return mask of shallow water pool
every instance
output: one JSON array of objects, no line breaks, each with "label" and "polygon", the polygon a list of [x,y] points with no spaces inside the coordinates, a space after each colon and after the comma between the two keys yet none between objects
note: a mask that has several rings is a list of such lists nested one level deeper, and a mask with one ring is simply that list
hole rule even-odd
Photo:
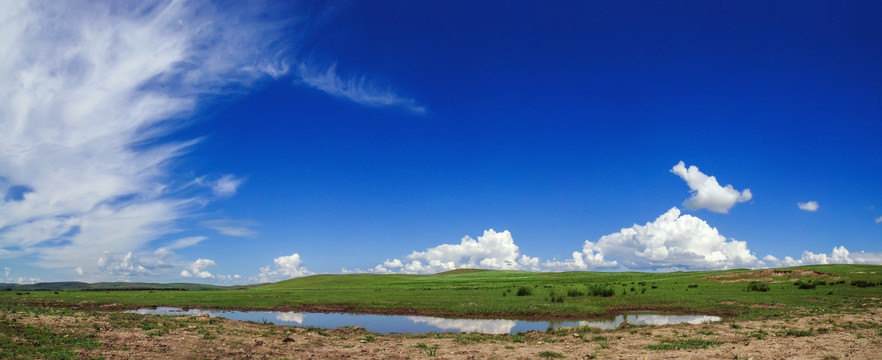
[{"label": "shallow water pool", "polygon": [[581,321],[559,320],[474,319],[463,319],[402,315],[388,315],[267,311],[207,310],[192,308],[186,311],[173,307],[159,307],[125,311],[129,313],[160,315],[197,316],[205,314],[214,317],[220,317],[235,320],[272,323],[277,325],[308,326],[331,329],[348,326],[358,326],[372,332],[388,334],[394,333],[420,334],[437,332],[509,334],[534,330],[543,331],[552,328],[579,326],[589,326],[606,330],[616,328],[624,321],[637,325],[663,325],[684,323],[697,324],[721,320],[718,316],[695,315],[631,314],[621,315],[607,319],[594,319]]}]

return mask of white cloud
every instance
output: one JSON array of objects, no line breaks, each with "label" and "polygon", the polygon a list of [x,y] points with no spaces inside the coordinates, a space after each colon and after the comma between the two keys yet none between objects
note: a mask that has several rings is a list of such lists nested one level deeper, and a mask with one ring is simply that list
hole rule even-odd
[{"label": "white cloud", "polygon": [[83,275],[84,273],[83,269],[81,268],[83,267],[76,267],[73,271],[79,275]]},{"label": "white cloud", "polygon": [[[246,3],[227,4],[221,7],[206,2],[154,1],[125,3],[16,1],[0,7],[0,48],[4,49],[0,65],[0,159],[0,257],[15,257],[33,253],[40,267],[96,269],[95,259],[107,254],[130,254],[144,250],[151,242],[176,229],[174,223],[196,207],[196,199],[176,199],[171,161],[187,152],[198,140],[174,142],[158,141],[185,124],[183,120],[207,96],[236,90],[259,79],[279,76],[287,67],[275,60],[279,52],[271,44],[281,36],[279,26],[260,17],[264,15]],[[101,270],[113,274],[144,274],[133,261],[124,262],[123,255],[114,255]],[[218,188],[224,194],[232,194],[235,177]],[[17,188],[16,196],[2,196]]]},{"label": "white cloud", "polygon": [[41,280],[40,278],[32,278],[18,277],[15,281],[15,283],[20,284],[34,284],[42,281]]},{"label": "white cloud", "polygon": [[11,268],[9,267],[4,267],[5,277],[9,277],[9,276],[11,272]]},{"label": "white cloud", "polygon": [[414,252],[406,257],[406,262],[398,259],[387,260],[382,264],[376,266],[368,271],[383,273],[397,272],[404,273],[434,273],[461,268],[506,269],[539,270],[539,259],[519,254],[519,248],[514,243],[511,233],[507,230],[498,233],[491,229],[484,231],[483,235],[476,240],[468,236],[462,238],[460,244],[443,244],[426,250],[422,252]]},{"label": "white cloud", "polygon": [[209,267],[217,265],[213,260],[209,259],[205,259],[199,258],[188,266],[187,269],[181,271],[180,275],[183,277],[195,277],[205,279],[213,277],[213,274],[205,270],[205,268]]},{"label": "white cloud", "polygon": [[130,252],[123,255],[106,252],[99,257],[96,264],[99,271],[107,275],[125,280],[132,276],[144,275],[149,273],[149,269],[142,264],[139,257]]},{"label": "white cloud", "polygon": [[819,208],[819,204],[815,201],[810,201],[806,202],[801,202],[797,203],[799,209],[806,211],[813,212],[818,210]]},{"label": "white cloud", "polygon": [[602,269],[661,270],[724,269],[742,267],[758,267],[763,265],[749,250],[746,242],[726,238],[700,218],[690,215],[681,215],[680,209],[672,208],[652,222],[621,229],[619,232],[603,236],[596,242],[586,241],[581,252],[574,252],[571,259],[560,261],[549,261],[544,264],[548,269],[571,270]]},{"label": "white cloud", "polygon": [[275,267],[268,266],[260,268],[260,273],[256,276],[251,277],[250,280],[262,283],[278,281],[303,276],[311,275],[314,273],[310,271],[304,266],[301,266],[302,261],[299,254],[295,253],[291,255],[278,257],[273,260]]},{"label": "white cloud", "polygon": [[376,107],[400,107],[417,114],[425,114],[425,107],[417,104],[414,99],[403,98],[388,89],[377,86],[371,81],[364,77],[344,79],[339,76],[336,71],[336,64],[333,64],[326,69],[319,69],[301,63],[298,68],[298,74],[303,83],[333,96],[347,99],[365,106]]},{"label": "white cloud", "polygon": [[705,208],[712,211],[720,213],[727,213],[737,203],[749,201],[752,197],[750,189],[745,189],[740,192],[731,185],[721,186],[714,176],[709,176],[703,173],[695,166],[690,166],[686,168],[684,162],[680,160],[670,171],[685,180],[691,191],[692,196],[683,203],[688,208],[694,210]]},{"label": "white cloud", "polygon": [[882,216],[878,217],[875,219],[875,223],[882,223]]},{"label": "white cloud", "polygon": [[241,220],[218,219],[218,220],[201,221],[201,225],[214,230],[223,235],[237,237],[253,237],[257,235],[257,232],[249,228],[249,227],[254,225],[253,221]]},{"label": "white cloud", "polygon": [[848,258],[855,262],[853,263],[862,264],[882,264],[882,252],[869,252],[861,251],[857,253],[850,253]]},{"label": "white cloud", "polygon": [[852,253],[843,246],[833,248],[830,254],[821,253],[817,254],[810,251],[804,251],[800,259],[795,259],[786,255],[782,261],[771,255],[767,255],[764,259],[769,265],[778,267],[783,266],[795,266],[821,264],[882,264],[882,254],[878,253],[870,253],[862,251],[859,253]]},{"label": "white cloud", "polygon": [[203,236],[195,236],[189,237],[181,238],[166,246],[164,248],[171,250],[189,247],[197,244],[207,239],[207,237]]},{"label": "white cloud", "polygon": [[235,195],[239,187],[245,180],[238,178],[231,174],[226,174],[222,176],[222,177],[215,181],[212,181],[208,184],[211,188],[213,194],[219,197],[229,197]]}]

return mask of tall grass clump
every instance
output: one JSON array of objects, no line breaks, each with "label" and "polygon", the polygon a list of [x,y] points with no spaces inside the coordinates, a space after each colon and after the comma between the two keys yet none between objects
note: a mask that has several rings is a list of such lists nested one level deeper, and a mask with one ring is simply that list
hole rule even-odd
[{"label": "tall grass clump", "polygon": [[519,287],[516,293],[517,296],[528,296],[532,295],[532,289],[529,289],[531,288],[524,286],[520,286],[522,287]]},{"label": "tall grass clump", "polygon": [[770,290],[770,288],[767,284],[760,282],[753,281],[755,282],[749,282],[747,289],[749,291],[766,292]]},{"label": "tall grass clump", "polygon": [[817,286],[816,285],[810,281],[806,281],[804,282],[800,280],[798,280],[792,285],[796,286],[800,289],[813,289]]},{"label": "tall grass clump", "polygon": [[568,289],[567,294],[567,296],[572,297],[580,297],[585,295],[586,294],[582,291],[578,289],[570,288],[572,289]]},{"label": "tall grass clump", "polygon": [[608,285],[594,284],[590,284],[587,288],[587,293],[592,296],[599,297],[597,296],[604,297],[610,297],[614,295],[616,291],[612,287]]},{"label": "tall grass clump", "polygon": [[565,296],[563,293],[559,293],[554,290],[552,290],[549,295],[549,300],[553,303],[563,303],[565,298]]}]

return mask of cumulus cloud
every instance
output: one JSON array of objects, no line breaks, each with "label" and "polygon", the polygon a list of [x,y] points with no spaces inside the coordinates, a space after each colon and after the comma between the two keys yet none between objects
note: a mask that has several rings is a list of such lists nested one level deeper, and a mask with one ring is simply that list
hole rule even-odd
[{"label": "cumulus cloud", "polygon": [[520,254],[509,231],[497,232],[492,229],[484,231],[483,235],[476,240],[468,236],[463,237],[459,244],[444,244],[419,252],[415,251],[406,257],[404,261],[397,259],[387,260],[368,271],[383,273],[399,272],[404,273],[434,273],[461,268],[503,269],[539,270],[539,259]]},{"label": "cumulus cloud", "polygon": [[801,202],[797,203],[799,209],[810,212],[814,212],[818,210],[819,208],[819,204],[815,201],[810,201],[806,202]]},{"label": "cumulus cloud", "polygon": [[9,276],[11,272],[11,268],[9,267],[4,267],[5,277],[9,277]]},{"label": "cumulus cloud", "polygon": [[273,282],[303,276],[311,275],[314,273],[310,271],[303,265],[299,253],[295,253],[287,256],[281,256],[274,259],[274,267],[268,266],[261,268],[259,274],[250,278],[251,281],[255,281],[261,283]]},{"label": "cumulus cloud", "polygon": [[148,268],[142,264],[140,258],[131,252],[124,254],[118,254],[107,252],[99,257],[96,264],[99,271],[107,275],[119,278],[123,280],[127,280],[132,276],[144,275],[149,273]]},{"label": "cumulus cloud", "polygon": [[612,269],[633,270],[677,270],[722,269],[745,267],[758,267],[763,265],[749,250],[746,242],[726,238],[700,218],[690,215],[681,215],[680,210],[673,207],[654,221],[622,229],[618,232],[603,236],[597,242],[586,241],[581,252],[574,252],[571,259],[561,261],[555,260],[544,263],[547,268],[561,270]]},{"label": "cumulus cloud", "polygon": [[79,275],[83,275],[84,273],[82,267],[76,267],[74,270],[75,273]]},{"label": "cumulus cloud", "polygon": [[882,216],[878,217],[875,219],[875,223],[882,223]]},{"label": "cumulus cloud", "polygon": [[401,97],[389,89],[378,86],[373,82],[364,77],[354,77],[346,79],[341,78],[337,73],[335,64],[323,69],[303,64],[298,67],[298,75],[303,83],[333,96],[347,99],[362,105],[373,107],[400,107],[417,114],[425,114],[425,107],[417,104],[414,99]]},{"label": "cumulus cloud", "polygon": [[199,258],[188,266],[187,269],[181,271],[180,275],[187,278],[191,277],[195,277],[203,279],[212,278],[213,274],[205,270],[205,268],[217,265],[213,260],[209,259],[205,259]]},{"label": "cumulus cloud", "polygon": [[839,246],[833,248],[830,254],[822,253],[816,253],[809,251],[804,251],[801,257],[797,259],[786,255],[783,259],[779,259],[771,255],[767,255],[763,260],[770,265],[778,267],[783,266],[794,266],[824,264],[882,264],[882,253],[878,253],[861,251],[856,253],[852,253],[843,246]]},{"label": "cumulus cloud", "polygon": [[703,208],[720,213],[727,213],[737,203],[749,201],[752,197],[750,189],[745,189],[740,192],[731,185],[721,186],[714,176],[709,176],[703,173],[695,166],[686,167],[683,161],[679,161],[670,171],[685,180],[690,189],[692,196],[683,203],[687,207],[692,210],[702,209]]},{"label": "cumulus cloud", "polygon": [[[122,259],[175,229],[174,223],[196,207],[197,200],[176,198],[171,161],[188,152],[198,139],[173,142],[159,140],[185,124],[182,120],[207,96],[231,91],[286,71],[276,60],[278,52],[271,44],[282,35],[279,27],[247,3],[219,6],[206,2],[168,1],[124,2],[57,2],[19,1],[0,6],[0,48],[5,50],[0,62],[0,165],[0,256],[13,257],[32,254],[40,267],[97,269],[114,273],[143,273],[136,263]],[[236,178],[228,178],[216,187],[223,194],[231,194],[236,188]],[[96,266],[94,259],[102,257],[107,267]],[[114,255],[120,259],[104,257],[104,252]]]},{"label": "cumulus cloud", "polygon": [[882,264],[882,252],[869,252],[862,251],[855,253],[849,253],[849,257],[854,263],[861,264]]}]

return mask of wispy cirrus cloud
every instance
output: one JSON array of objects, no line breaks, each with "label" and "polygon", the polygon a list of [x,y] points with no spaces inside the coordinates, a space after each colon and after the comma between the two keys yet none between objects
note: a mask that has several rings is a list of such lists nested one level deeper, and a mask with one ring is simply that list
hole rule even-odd
[{"label": "wispy cirrus cloud", "polygon": [[333,96],[343,98],[365,106],[374,107],[399,107],[416,114],[424,114],[426,111],[425,107],[419,104],[412,98],[403,97],[388,88],[378,85],[373,81],[363,76],[356,76],[345,78],[337,74],[336,63],[326,67],[318,67],[305,64],[299,64],[297,74],[303,83]]},{"label": "wispy cirrus cloud", "polygon": [[[15,257],[31,254],[42,267],[66,267],[89,273],[105,271],[136,276],[150,270],[137,262],[137,253],[159,237],[176,230],[173,223],[196,208],[194,197],[182,198],[174,194],[173,160],[190,151],[199,140],[157,141],[184,124],[181,120],[209,96],[229,92],[288,71],[270,44],[282,35],[278,24],[263,21],[261,10],[242,4],[225,8],[204,2],[154,1],[131,3],[18,1],[0,6],[0,48],[5,49],[0,61],[0,150],[0,257]],[[214,188],[223,195],[232,195],[239,184],[231,177]]]},{"label": "wispy cirrus cloud", "polygon": [[223,235],[237,237],[253,237],[257,235],[257,231],[250,228],[256,224],[253,221],[243,220],[217,219],[215,220],[209,220],[201,222],[200,224],[206,227],[214,230]]}]

